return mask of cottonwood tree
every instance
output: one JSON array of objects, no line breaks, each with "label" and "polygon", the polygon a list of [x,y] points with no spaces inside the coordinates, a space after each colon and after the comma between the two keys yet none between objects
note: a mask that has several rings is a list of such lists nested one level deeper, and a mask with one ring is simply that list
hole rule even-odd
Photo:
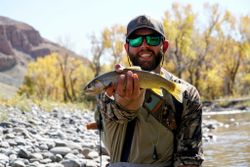
[{"label": "cottonwood tree", "polygon": [[27,73],[24,80],[23,85],[19,89],[19,94],[24,94],[28,97],[32,97],[40,99],[40,100],[45,99],[64,102],[75,101],[81,98],[81,93],[82,85],[87,83],[93,76],[89,69],[83,64],[85,64],[83,60],[79,58],[73,56],[65,55],[63,56],[56,53],[53,53],[47,56],[39,58],[35,61],[30,63],[28,66]]},{"label": "cottonwood tree", "polygon": [[[174,3],[172,6],[172,11],[166,11],[164,17],[163,22],[166,34],[166,36],[170,43],[170,46],[168,50],[168,56],[165,60],[166,63],[170,63],[170,69],[179,77],[182,78],[190,63],[190,60],[192,60],[194,56],[194,53],[192,49],[191,50],[192,44],[192,37],[194,29],[194,24],[196,16],[193,12],[192,9],[191,5],[183,6],[178,5],[180,4]],[[171,62],[167,60],[170,58]]]},{"label": "cottonwood tree", "polygon": [[108,50],[108,54],[109,52],[113,60],[111,64],[110,62],[110,64],[113,68],[115,64],[122,63],[123,61],[123,57],[125,57],[124,43],[125,39],[125,31],[126,31],[124,26],[118,25],[117,24],[109,28],[105,28],[103,32],[104,36],[103,35],[104,39],[105,48],[109,49]]}]

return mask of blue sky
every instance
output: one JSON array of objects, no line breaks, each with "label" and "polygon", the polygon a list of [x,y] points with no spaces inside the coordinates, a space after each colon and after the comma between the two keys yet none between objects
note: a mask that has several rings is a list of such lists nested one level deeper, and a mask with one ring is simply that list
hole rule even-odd
[{"label": "blue sky", "polygon": [[82,55],[87,56],[90,51],[90,41],[88,36],[94,33],[99,36],[104,27],[110,27],[116,24],[126,25],[129,20],[139,14],[148,14],[158,19],[162,19],[165,11],[171,9],[172,2],[177,2],[184,5],[188,3],[192,5],[194,11],[203,14],[202,10],[204,2],[209,2],[210,4],[219,3],[223,10],[227,9],[237,16],[250,14],[249,0],[180,0],[176,1],[172,0],[126,0],[122,1],[118,0],[0,0],[0,15],[12,18],[13,19],[27,23],[39,31],[42,36],[57,43],[60,38],[64,41],[67,40],[73,50]]}]

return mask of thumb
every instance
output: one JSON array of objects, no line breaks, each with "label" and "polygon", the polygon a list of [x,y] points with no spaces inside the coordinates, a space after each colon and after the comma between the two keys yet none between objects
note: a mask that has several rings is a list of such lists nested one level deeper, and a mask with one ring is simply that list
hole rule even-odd
[{"label": "thumb", "polygon": [[115,71],[119,73],[121,73],[124,69],[125,67],[120,64],[116,64],[115,67]]}]

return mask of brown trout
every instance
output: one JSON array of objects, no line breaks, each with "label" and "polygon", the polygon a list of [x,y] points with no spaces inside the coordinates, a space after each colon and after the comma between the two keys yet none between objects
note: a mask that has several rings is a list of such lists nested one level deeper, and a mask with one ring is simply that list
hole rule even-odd
[{"label": "brown trout", "polygon": [[104,91],[105,89],[113,84],[117,84],[118,78],[120,74],[124,74],[129,70],[138,75],[140,87],[144,89],[164,89],[174,96],[178,101],[182,103],[183,99],[183,93],[184,89],[182,88],[180,84],[174,82],[166,79],[164,78],[160,75],[156,73],[137,69],[135,68],[124,68],[121,73],[120,71],[119,73],[115,71],[108,72],[98,76],[89,82],[84,88],[84,93],[87,95],[91,95],[93,96],[98,94]]}]

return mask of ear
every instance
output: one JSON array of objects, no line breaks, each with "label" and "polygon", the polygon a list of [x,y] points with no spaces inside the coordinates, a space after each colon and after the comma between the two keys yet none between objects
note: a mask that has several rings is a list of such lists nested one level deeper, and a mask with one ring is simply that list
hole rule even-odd
[{"label": "ear", "polygon": [[125,43],[124,46],[125,49],[128,54],[128,50],[129,46],[128,43]]},{"label": "ear", "polygon": [[163,43],[163,53],[165,53],[167,51],[169,44],[170,43],[166,40],[164,40]]}]

